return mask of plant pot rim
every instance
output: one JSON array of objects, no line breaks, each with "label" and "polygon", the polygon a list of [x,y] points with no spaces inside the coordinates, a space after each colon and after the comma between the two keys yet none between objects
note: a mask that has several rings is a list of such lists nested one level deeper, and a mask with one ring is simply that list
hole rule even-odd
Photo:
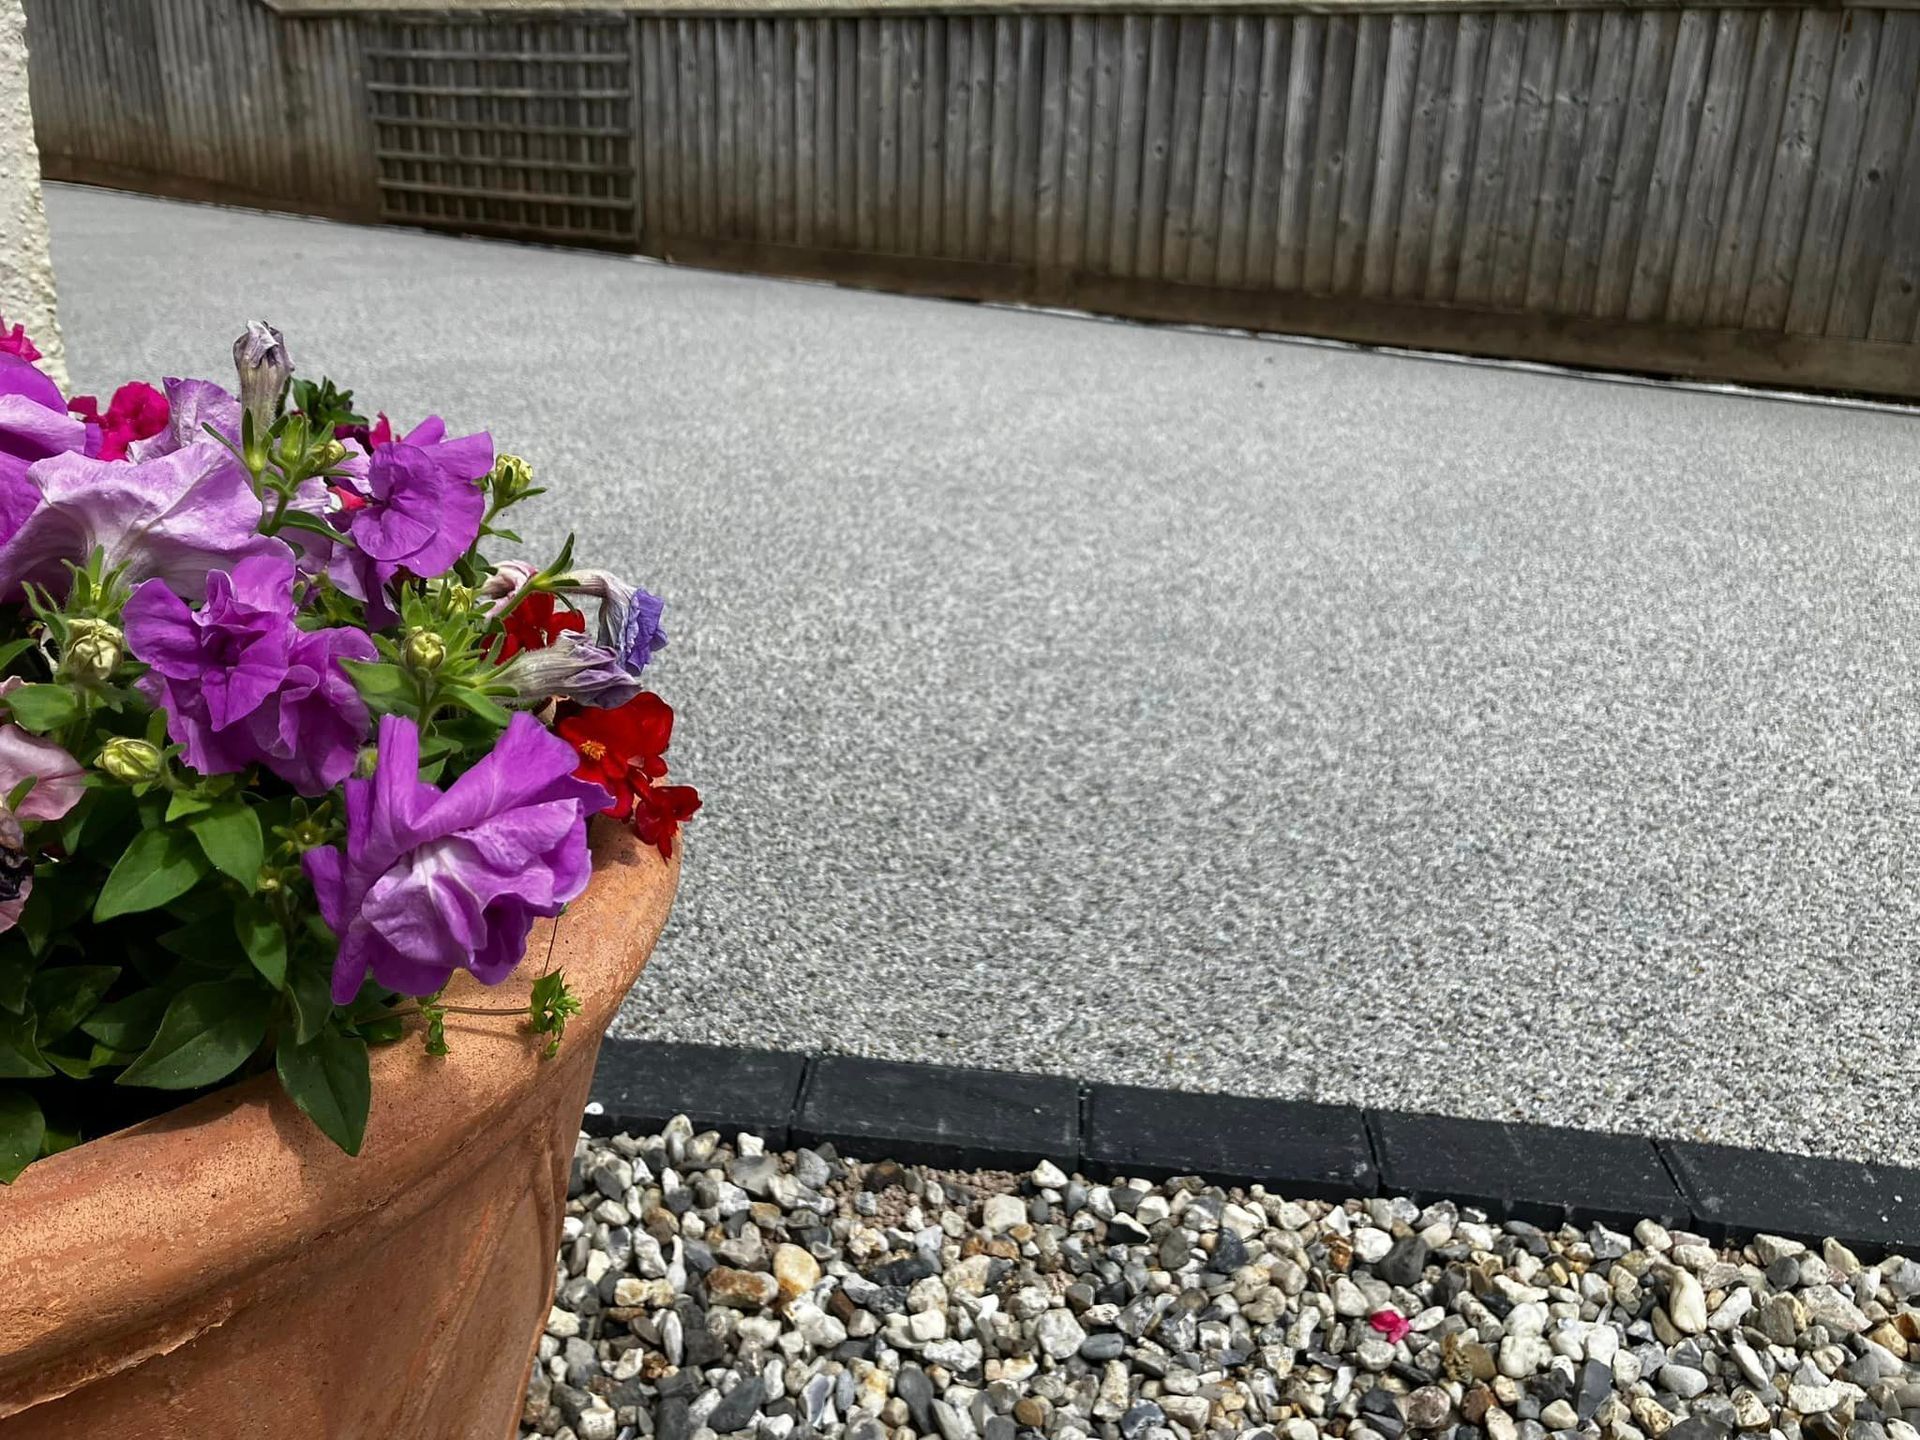
[{"label": "plant pot rim", "polygon": [[8,1278],[7,1304],[0,1306],[0,1419],[177,1348],[238,1315],[315,1236],[335,1234],[388,1207],[425,1214],[468,1148],[493,1144],[493,1125],[575,1045],[593,1045],[612,1019],[665,922],[679,879],[680,853],[669,863],[623,828],[601,818],[592,825],[594,875],[587,891],[560,919],[536,922],[523,964],[501,985],[486,988],[462,971],[446,992],[449,1004],[526,1005],[533,980],[550,968],[563,968],[582,1003],[555,1062],[541,1058],[542,1042],[515,1017],[448,1015],[449,1056],[428,1056],[413,1021],[407,1036],[372,1053],[372,1107],[360,1156],[341,1153],[285,1096],[273,1074],[261,1075],[34,1164],[0,1194],[0,1273]]}]

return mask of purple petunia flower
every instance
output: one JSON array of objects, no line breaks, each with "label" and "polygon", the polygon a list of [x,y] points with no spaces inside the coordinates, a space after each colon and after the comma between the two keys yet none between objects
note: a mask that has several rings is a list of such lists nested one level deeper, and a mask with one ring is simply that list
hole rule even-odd
[{"label": "purple petunia flower", "polygon": [[398,617],[386,594],[386,585],[402,571],[419,578],[433,578],[448,571],[477,539],[484,511],[484,496],[477,483],[493,468],[493,446],[486,432],[446,441],[444,422],[434,416],[400,439],[376,448],[367,464],[364,494],[344,514],[344,527],[355,545],[337,550],[328,574],[344,592],[366,603],[370,622],[377,626],[392,624]]},{"label": "purple petunia flower", "polygon": [[99,432],[68,412],[67,403],[51,379],[27,361],[9,353],[0,353],[0,541],[14,534],[40,501],[39,490],[26,477],[32,463],[62,453],[96,454],[100,441]]},{"label": "purple petunia flower", "polygon": [[419,778],[419,733],[411,719],[388,715],[380,723],[378,762],[372,779],[346,782],[347,847],[310,849],[302,858],[324,919],[340,939],[331,988],[335,1003],[350,1003],[369,974],[383,987],[411,995],[430,994],[445,985],[456,969],[465,968],[485,984],[498,984],[519,964],[535,916],[553,916],[586,888],[591,870],[584,820],[610,803],[602,787],[575,779],[576,752],[527,714],[516,714],[492,751],[444,792]]},{"label": "purple petunia flower", "polygon": [[206,604],[195,613],[160,580],[140,584],[126,606],[123,622],[130,652],[152,667],[141,688],[167,714],[169,736],[184,747],[188,764],[203,774],[233,773],[261,763],[305,795],[323,795],[350,773],[369,728],[369,714],[339,660],[373,661],[378,655],[368,635],[348,628],[302,631],[293,623],[291,557],[256,557],[206,577]]},{"label": "purple petunia flower", "polygon": [[37,505],[0,548],[0,597],[17,596],[24,581],[44,585],[57,596],[65,594],[69,578],[64,561],[83,562],[96,547],[104,549],[107,569],[123,566],[129,584],[156,577],[179,595],[195,601],[205,595],[208,573],[256,557],[291,557],[285,542],[257,534],[262,508],[244,468],[216,442],[207,440],[166,456],[137,463],[99,461],[68,453],[39,461],[28,469],[27,480],[39,492]]}]

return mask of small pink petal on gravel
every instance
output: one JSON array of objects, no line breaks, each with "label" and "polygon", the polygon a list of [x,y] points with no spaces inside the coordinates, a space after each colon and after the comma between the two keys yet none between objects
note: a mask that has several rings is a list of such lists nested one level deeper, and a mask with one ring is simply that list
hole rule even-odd
[{"label": "small pink petal on gravel", "polygon": [[1411,1323],[1395,1309],[1384,1308],[1373,1313],[1369,1318],[1369,1326],[1392,1343],[1399,1343],[1411,1330]]}]

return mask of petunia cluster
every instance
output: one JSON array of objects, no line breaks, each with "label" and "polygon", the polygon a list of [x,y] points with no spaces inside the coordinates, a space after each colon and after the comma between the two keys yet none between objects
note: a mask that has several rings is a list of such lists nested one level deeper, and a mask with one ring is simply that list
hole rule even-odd
[{"label": "petunia cluster", "polygon": [[[488,548],[522,545],[508,513],[541,493],[526,462],[431,415],[409,426],[358,413],[350,390],[297,378],[284,336],[256,323],[235,341],[235,383],[175,378],[121,385],[107,402],[60,393],[23,331],[0,324],[0,1182],[34,1159],[113,1124],[115,1086],[191,1092],[270,1065],[297,1103],[345,1149],[358,1149],[367,1111],[367,1050],[422,1016],[431,1050],[445,1051],[440,993],[458,971],[495,985],[519,966],[535,919],[559,914],[590,880],[589,820],[627,826],[668,861],[700,798],[666,777],[673,713],[642,678],[666,645],[660,598],[606,571],[575,567],[571,538],[549,563],[487,558]],[[526,1020],[555,1037],[574,1005],[561,976],[544,976]]]}]

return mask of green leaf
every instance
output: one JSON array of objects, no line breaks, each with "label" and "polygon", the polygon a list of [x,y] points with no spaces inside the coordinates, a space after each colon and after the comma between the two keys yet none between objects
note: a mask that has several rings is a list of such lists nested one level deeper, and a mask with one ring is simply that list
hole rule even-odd
[{"label": "green leaf", "polygon": [[459,706],[502,730],[509,724],[511,717],[509,712],[489,697],[464,685],[453,685],[443,690],[441,699]]},{"label": "green leaf", "polygon": [[67,724],[79,715],[79,701],[75,692],[63,686],[47,684],[34,684],[20,687],[7,694],[6,701],[15,723],[34,733],[43,734]]},{"label": "green leaf", "polygon": [[164,818],[166,822],[170,823],[182,817],[201,813],[211,809],[216,802],[211,798],[188,791],[180,791],[172,794],[167,807]]},{"label": "green leaf", "polygon": [[265,1038],[274,997],[252,980],[198,983],[180,992],[170,1003],[153,1040],[132,1064],[118,1077],[116,1083],[164,1089],[189,1089],[209,1085],[229,1076],[251,1056]]},{"label": "green leaf", "polygon": [[0,1013],[0,1079],[42,1078],[54,1073],[40,1053],[34,1037],[35,1021],[30,1006],[23,1015],[16,1016]]},{"label": "green leaf", "polygon": [[296,965],[290,972],[287,992],[294,1011],[297,1042],[304,1044],[318,1036],[332,1014],[333,1007],[330,989],[331,977],[325,968],[311,965]]},{"label": "green leaf", "polygon": [[322,535],[335,542],[347,541],[345,534],[321,517],[290,508],[282,514],[280,521],[281,528],[291,528],[309,531]]},{"label": "green leaf", "polygon": [[412,713],[418,698],[416,688],[412,680],[400,666],[389,662],[342,659],[340,663],[354,682],[363,701],[378,713]]},{"label": "green leaf", "polygon": [[93,912],[96,922],[161,906],[190,890],[211,869],[207,859],[191,835],[177,829],[155,828],[142,831],[126,849],[107,878]]},{"label": "green leaf", "polygon": [[19,1014],[25,1009],[31,978],[35,971],[36,961],[32,954],[13,944],[0,949],[0,1010]]},{"label": "green leaf", "polygon": [[242,947],[255,968],[276,989],[282,988],[286,981],[288,958],[286,933],[278,918],[266,904],[254,901],[238,907],[233,918],[234,928]]},{"label": "green leaf", "polygon": [[279,1044],[275,1063],[283,1087],[303,1112],[346,1153],[357,1156],[362,1145],[370,1103],[370,1079],[367,1043],[330,1027],[306,1044]]},{"label": "green leaf", "polygon": [[120,1051],[95,1043],[86,1057],[62,1054],[50,1050],[43,1053],[43,1057],[61,1073],[72,1079],[83,1080],[90,1078],[95,1071],[106,1066],[123,1066],[134,1057],[132,1053]]},{"label": "green leaf", "polygon": [[31,1004],[38,1017],[36,1039],[41,1046],[49,1045],[68,1034],[88,1016],[121,973],[120,966],[75,965],[43,969],[33,977],[30,989]]},{"label": "green leaf", "polygon": [[31,1161],[38,1157],[45,1137],[45,1123],[40,1107],[33,1097],[16,1088],[0,1088],[0,1184],[11,1184]]},{"label": "green leaf", "polygon": [[21,655],[31,648],[34,642],[31,638],[20,638],[0,645],[0,671],[9,666]]},{"label": "green leaf", "polygon": [[250,892],[256,888],[264,854],[264,841],[258,815],[241,800],[229,799],[220,802],[207,811],[187,818],[185,825],[214,867],[240,883]]},{"label": "green leaf", "polygon": [[67,863],[43,863],[36,868],[34,886],[21,915],[18,932],[35,956],[44,956],[58,939],[75,939],[96,897],[94,892],[99,882],[99,870]]},{"label": "green leaf", "polygon": [[171,998],[166,990],[149,987],[96,1009],[79,1024],[81,1031],[100,1043],[117,1051],[137,1053],[145,1048],[154,1038]]},{"label": "green leaf", "polygon": [[159,935],[158,943],[161,948],[185,960],[202,962],[229,957],[234,934],[231,912],[216,910]]},{"label": "green leaf", "polygon": [[49,1157],[75,1147],[82,1141],[77,1127],[70,1128],[49,1122],[42,1145],[43,1156]]},{"label": "green leaf", "polygon": [[[79,853],[83,837],[91,843],[104,835],[109,836],[119,827],[132,819],[137,801],[128,788],[115,787],[91,790],[60,823],[59,835],[62,848],[69,854]],[[114,847],[102,844],[98,847],[103,853]]]},{"label": "green leaf", "polygon": [[[37,867],[34,887],[27,897],[18,921],[18,932],[34,955],[43,954],[53,934],[54,898],[52,887],[46,882],[53,877],[40,873],[47,867]],[[17,1004],[6,1004],[7,987],[4,978],[7,963],[0,960],[0,1005],[17,1010]]]}]

